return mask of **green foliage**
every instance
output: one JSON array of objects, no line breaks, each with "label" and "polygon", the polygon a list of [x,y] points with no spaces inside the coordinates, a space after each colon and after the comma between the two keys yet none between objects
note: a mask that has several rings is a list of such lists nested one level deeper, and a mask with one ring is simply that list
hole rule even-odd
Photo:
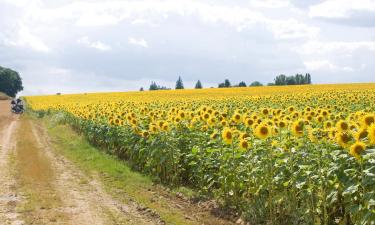
[{"label": "green foliage", "polygon": [[164,86],[160,86],[155,83],[157,82],[152,81],[150,86],[149,89],[150,91],[159,90],[169,90],[171,89]]},{"label": "green foliage", "polygon": [[202,89],[203,87],[200,80],[198,80],[195,86],[195,89]]},{"label": "green foliage", "polygon": [[283,74],[280,75],[275,78],[275,85],[296,85],[311,84],[311,75],[308,73],[304,74],[306,75],[298,74],[294,75],[296,76],[287,76]]},{"label": "green foliage", "polygon": [[255,81],[251,83],[250,86],[250,87],[263,86],[263,84],[262,83],[258,81]]},{"label": "green foliage", "polygon": [[227,88],[231,87],[231,81],[230,83],[229,79],[225,79],[224,83],[221,83],[217,86],[220,88]]},{"label": "green foliage", "polygon": [[243,81],[241,81],[238,85],[238,87],[247,87],[246,83]]},{"label": "green foliage", "polygon": [[85,135],[91,143],[122,159],[127,160],[133,169],[146,173],[163,183],[170,185],[185,185],[196,189],[200,194],[217,198],[225,206],[241,212],[250,221],[256,224],[334,224],[336,220],[343,224],[368,224],[375,219],[375,159],[375,150],[367,150],[360,162],[343,150],[335,150],[338,146],[325,143],[318,147],[308,140],[304,140],[297,146],[288,138],[280,141],[286,146],[295,146],[288,151],[273,144],[271,139],[265,142],[254,140],[254,147],[249,150],[238,149],[236,140],[232,145],[225,145],[221,139],[211,139],[208,132],[197,132],[182,125],[168,132],[162,132],[146,138],[134,133],[130,127],[108,125],[105,121],[99,123],[68,116],[68,121],[77,130]]},{"label": "green foliage", "polygon": [[181,77],[179,76],[178,80],[176,81],[176,85],[175,89],[184,89],[184,87],[183,82]]},{"label": "green foliage", "polygon": [[14,97],[15,97],[17,93],[23,90],[22,81],[22,80],[18,72],[12,70],[7,68],[0,67],[0,92],[2,92],[9,96]]}]

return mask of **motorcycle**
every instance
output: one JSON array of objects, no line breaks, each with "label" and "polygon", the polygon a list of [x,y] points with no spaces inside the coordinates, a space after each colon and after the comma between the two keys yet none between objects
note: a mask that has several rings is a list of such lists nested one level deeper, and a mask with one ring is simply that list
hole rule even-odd
[{"label": "motorcycle", "polygon": [[12,113],[17,114],[22,114],[24,111],[24,109],[22,105],[15,105],[11,107],[11,109]]}]

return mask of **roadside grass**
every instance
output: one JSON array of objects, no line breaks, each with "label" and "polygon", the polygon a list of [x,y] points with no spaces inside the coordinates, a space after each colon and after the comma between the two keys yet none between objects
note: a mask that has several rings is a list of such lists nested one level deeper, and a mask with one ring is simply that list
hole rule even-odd
[{"label": "roadside grass", "polygon": [[[153,183],[151,178],[131,170],[129,166],[125,162],[98,149],[89,144],[85,138],[79,135],[68,125],[61,125],[54,123],[51,117],[43,117],[43,122],[46,127],[51,138],[52,147],[58,152],[73,162],[90,177],[91,176],[99,177],[108,192],[117,199],[125,203],[137,202],[141,207],[145,207],[155,212],[168,224],[179,224],[183,225],[196,224],[222,224],[222,222],[216,223],[212,215],[208,212],[203,212],[195,207],[190,206],[186,203],[176,197],[170,192],[164,190],[160,186]],[[188,195],[195,193],[187,188],[180,188],[173,191],[175,192],[180,191]],[[201,217],[194,220],[193,215]]]}]

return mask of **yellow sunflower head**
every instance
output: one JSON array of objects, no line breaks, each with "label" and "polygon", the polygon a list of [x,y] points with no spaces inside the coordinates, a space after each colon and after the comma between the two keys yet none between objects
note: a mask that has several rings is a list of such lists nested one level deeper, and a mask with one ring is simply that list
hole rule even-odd
[{"label": "yellow sunflower head", "polygon": [[245,140],[241,140],[239,143],[239,145],[240,149],[241,149],[245,150],[249,148],[249,143]]},{"label": "yellow sunflower head", "polygon": [[356,158],[356,159],[360,159],[361,155],[365,150],[366,149],[366,145],[362,142],[358,142],[354,143],[354,144],[350,146],[350,154]]},{"label": "yellow sunflower head", "polygon": [[245,121],[245,123],[246,127],[250,127],[254,124],[254,120],[250,118],[247,118]]},{"label": "yellow sunflower head", "polygon": [[305,125],[305,122],[304,121],[300,119],[301,120],[297,120],[293,122],[292,127],[292,132],[295,136],[299,137],[303,136],[304,132],[304,129],[303,129]]},{"label": "yellow sunflower head", "polygon": [[364,116],[363,115],[362,121],[362,125],[365,129],[366,128],[372,125],[373,124],[375,124],[375,115],[373,114],[368,114]]},{"label": "yellow sunflower head", "polygon": [[222,137],[225,143],[227,144],[231,144],[233,140],[233,133],[231,129],[227,127],[223,129],[222,133]]},{"label": "yellow sunflower head", "polygon": [[247,133],[243,132],[244,133],[240,133],[240,139],[242,140],[247,138],[250,137]]},{"label": "yellow sunflower head", "polygon": [[350,127],[348,122],[343,120],[339,120],[336,124],[336,126],[337,130],[341,132],[347,131],[351,128]]},{"label": "yellow sunflower head", "polygon": [[271,135],[271,131],[270,127],[265,123],[261,123],[263,124],[259,124],[256,128],[254,132],[254,135],[259,138],[261,139],[265,139]]},{"label": "yellow sunflower head", "polygon": [[367,129],[368,133],[368,137],[369,141],[372,145],[375,145],[375,124],[373,124]]},{"label": "yellow sunflower head", "polygon": [[352,136],[347,132],[337,132],[336,135],[336,141],[341,147],[345,148],[349,146],[351,141],[352,141]]},{"label": "yellow sunflower head", "polygon": [[363,139],[367,138],[368,134],[369,134],[367,129],[360,129],[359,131],[355,133],[355,138],[357,141],[361,141]]}]

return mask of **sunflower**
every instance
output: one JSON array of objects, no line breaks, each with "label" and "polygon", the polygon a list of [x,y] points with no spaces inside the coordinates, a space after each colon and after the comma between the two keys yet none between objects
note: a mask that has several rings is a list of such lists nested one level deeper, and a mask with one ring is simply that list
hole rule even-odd
[{"label": "sunflower", "polygon": [[161,128],[163,131],[169,131],[169,124],[165,122]]},{"label": "sunflower", "polygon": [[280,120],[282,121],[278,122],[278,127],[280,128],[284,128],[288,125],[287,124],[284,120]]},{"label": "sunflower", "polygon": [[215,130],[210,136],[211,139],[216,139],[220,136],[219,135]]},{"label": "sunflower", "polygon": [[225,142],[225,143],[230,144],[232,143],[233,139],[233,133],[231,129],[227,127],[223,129],[222,133],[222,137]]},{"label": "sunflower", "polygon": [[239,113],[235,113],[232,118],[232,121],[236,122],[234,123],[239,123],[240,122],[242,117],[241,116]]},{"label": "sunflower", "polygon": [[263,108],[265,109],[262,109],[262,113],[265,117],[266,116],[269,114],[269,110],[267,108]]},{"label": "sunflower", "polygon": [[324,122],[324,129],[328,130],[328,129],[332,128],[333,125],[331,121],[328,121]]},{"label": "sunflower", "polygon": [[359,141],[366,138],[367,137],[369,133],[368,133],[367,129],[360,129],[359,131],[355,133],[355,137],[357,141]]},{"label": "sunflower", "polygon": [[158,129],[155,125],[150,125],[149,130],[150,132],[155,133],[159,130]]},{"label": "sunflower", "polygon": [[293,122],[292,127],[292,132],[295,136],[299,137],[303,136],[303,130],[305,123],[303,120],[297,120]]},{"label": "sunflower", "polygon": [[143,136],[141,137],[147,138],[148,137],[150,133],[147,131],[142,131],[141,135]]},{"label": "sunflower", "polygon": [[351,128],[350,127],[348,122],[343,120],[339,120],[336,124],[336,126],[337,130],[341,132],[347,131]]},{"label": "sunflower", "polygon": [[259,125],[255,128],[254,134],[255,136],[261,139],[264,139],[270,136],[271,134],[271,130],[267,124],[265,123],[263,123]]},{"label": "sunflower", "polygon": [[222,126],[227,126],[228,124],[229,123],[225,120],[223,120],[220,122]]},{"label": "sunflower", "polygon": [[210,118],[210,114],[209,113],[205,113],[203,116],[204,121],[205,120],[208,120]]},{"label": "sunflower", "polygon": [[249,145],[247,141],[245,140],[241,140],[239,144],[240,149],[241,149],[245,150],[249,148]]},{"label": "sunflower", "polygon": [[365,128],[366,128],[372,125],[373,124],[375,124],[375,115],[373,114],[367,114],[369,115],[365,115],[362,119],[362,124],[364,127]]},{"label": "sunflower", "polygon": [[368,137],[371,144],[375,145],[375,124],[372,124],[368,129]]},{"label": "sunflower", "polygon": [[336,135],[336,141],[340,146],[344,148],[348,147],[350,142],[352,139],[352,138],[349,133],[345,132],[337,132]]},{"label": "sunflower", "polygon": [[247,133],[243,132],[244,133],[240,133],[240,139],[243,140],[249,137],[250,137]]},{"label": "sunflower", "polygon": [[212,116],[207,120],[209,121],[207,121],[210,126],[211,126],[215,125],[217,121],[215,117],[213,116]]},{"label": "sunflower", "polygon": [[250,118],[246,118],[245,121],[245,123],[246,127],[250,127],[254,124],[254,120]]},{"label": "sunflower", "polygon": [[366,147],[366,145],[362,142],[358,142],[354,143],[354,144],[350,146],[350,151],[349,153],[354,157],[357,159],[361,159],[360,158],[361,153],[365,151]]}]

